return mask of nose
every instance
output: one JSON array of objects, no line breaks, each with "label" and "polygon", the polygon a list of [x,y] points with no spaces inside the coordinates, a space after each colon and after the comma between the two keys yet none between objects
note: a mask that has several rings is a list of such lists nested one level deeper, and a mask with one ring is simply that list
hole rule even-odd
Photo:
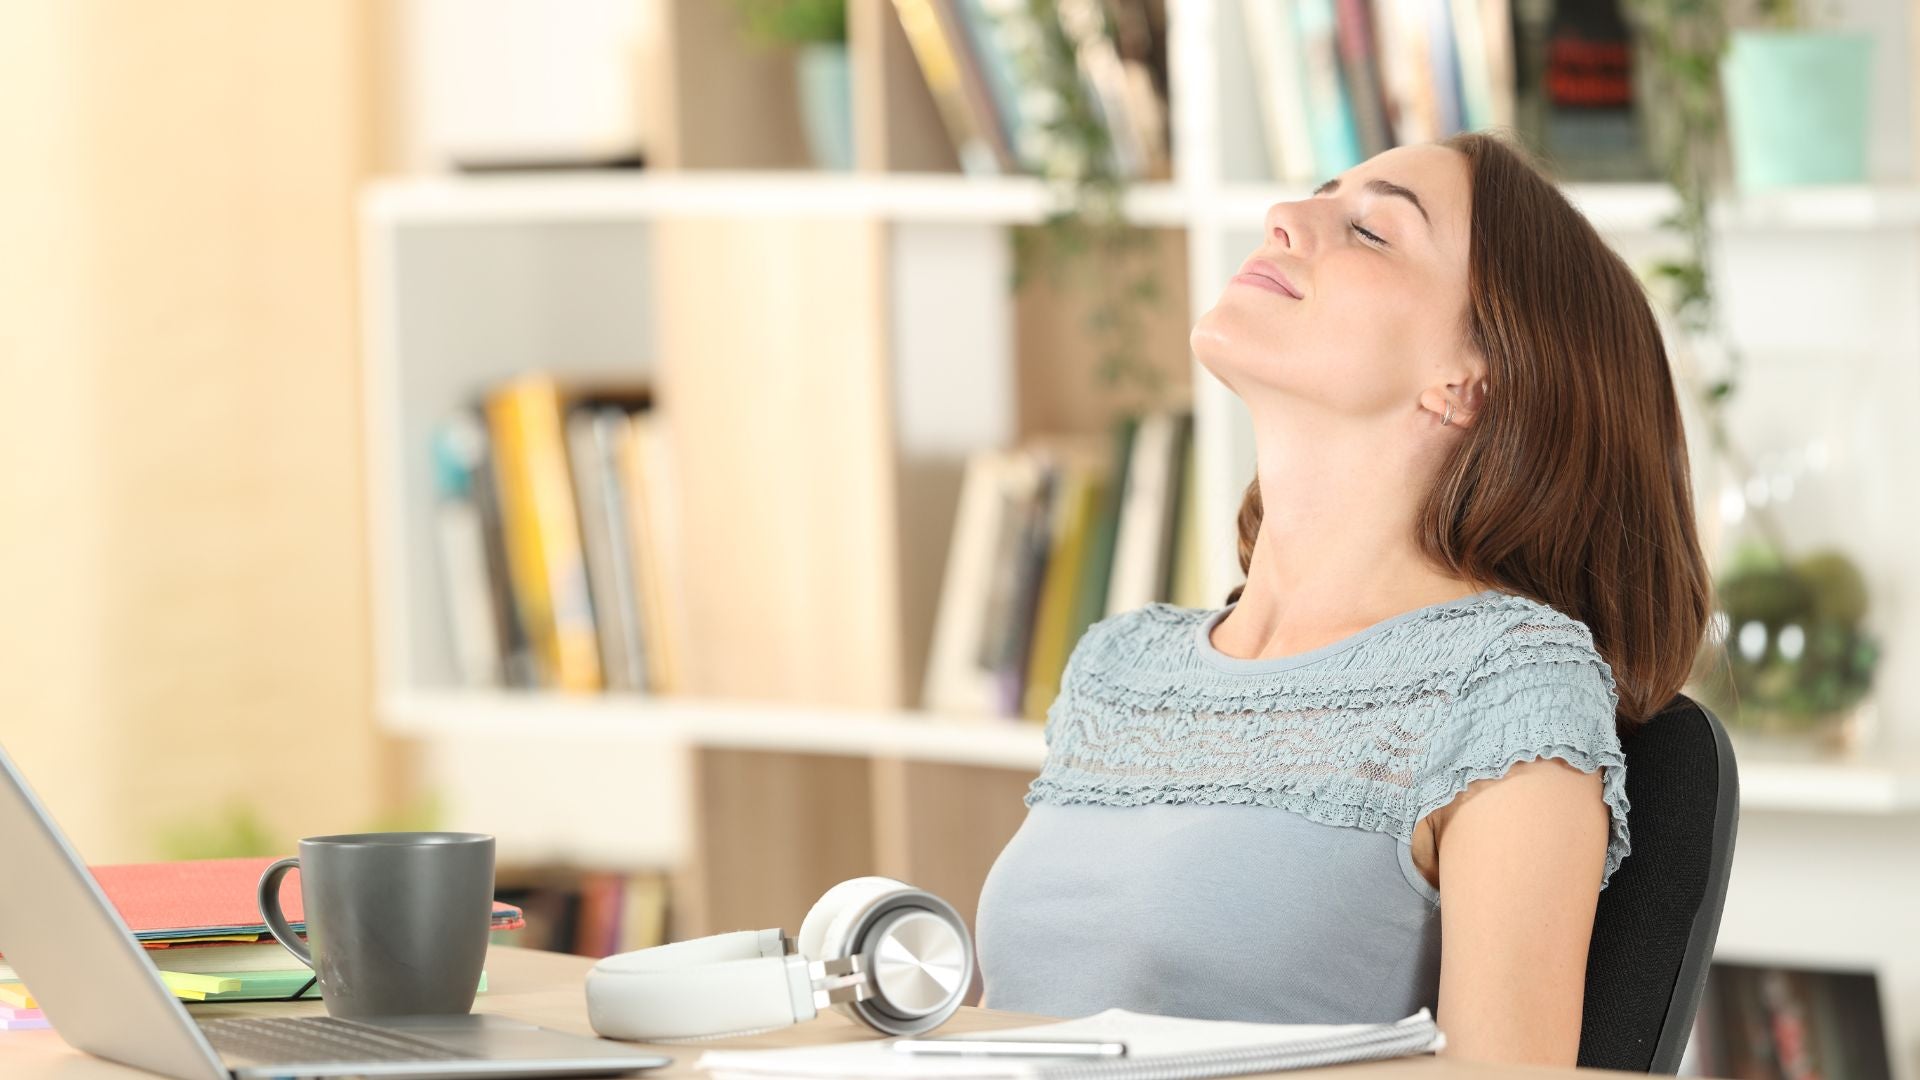
[{"label": "nose", "polygon": [[1265,215],[1264,223],[1269,242],[1286,252],[1298,254],[1301,243],[1306,240],[1307,232],[1303,223],[1304,209],[1299,202],[1281,202],[1270,205]]}]

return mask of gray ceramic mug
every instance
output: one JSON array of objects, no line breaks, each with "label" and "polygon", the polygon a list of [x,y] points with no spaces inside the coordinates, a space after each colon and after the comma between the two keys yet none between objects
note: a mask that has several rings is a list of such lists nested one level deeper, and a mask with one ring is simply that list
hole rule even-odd
[{"label": "gray ceramic mug", "polygon": [[[258,884],[259,903],[268,929],[281,944],[315,971],[328,1013],[339,1018],[470,1013],[489,945],[494,892],[495,840],[487,834],[436,832],[389,832],[312,837],[299,840],[299,857],[279,860],[267,869]],[[308,940],[302,943],[281,912],[278,889],[286,873],[298,867]]]}]

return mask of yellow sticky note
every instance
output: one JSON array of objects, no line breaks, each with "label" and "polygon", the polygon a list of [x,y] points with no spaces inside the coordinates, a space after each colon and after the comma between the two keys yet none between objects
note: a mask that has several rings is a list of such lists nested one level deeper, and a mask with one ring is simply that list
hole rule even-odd
[{"label": "yellow sticky note", "polygon": [[240,989],[241,979],[230,977],[184,973],[162,970],[158,973],[164,982],[179,996],[197,995],[202,1001],[207,994]]},{"label": "yellow sticky note", "polygon": [[37,1002],[26,990],[23,984],[16,983],[0,983],[0,1001],[17,1008],[26,1009],[38,1008]]}]

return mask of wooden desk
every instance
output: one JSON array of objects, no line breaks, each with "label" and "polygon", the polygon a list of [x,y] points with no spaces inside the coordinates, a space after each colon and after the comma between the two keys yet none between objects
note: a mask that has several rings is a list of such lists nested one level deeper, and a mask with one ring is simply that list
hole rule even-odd
[{"label": "wooden desk", "polygon": [[[563,1031],[592,1036],[585,1009],[584,979],[592,959],[495,945],[487,961],[488,991],[478,996],[475,1011],[497,1013]],[[1338,1077],[1342,1080],[1455,1080],[1491,1076],[1509,1080],[1566,1080],[1571,1077],[1622,1077],[1636,1074],[1601,1070],[1482,1065],[1421,1056],[1265,1075],[1313,1080]],[[0,1032],[0,1075],[12,1080],[135,1080],[153,1075],[86,1055],[67,1046],[53,1030]],[[708,1048],[766,1048],[840,1042],[881,1036],[835,1012],[784,1030],[739,1038],[653,1048],[676,1059],[670,1066],[636,1075],[661,1079],[705,1076],[693,1066],[701,1053]],[[199,1004],[189,1007],[195,1017],[325,1015],[321,1002]],[[1041,1022],[1049,1018],[1005,1011],[964,1008],[938,1030],[943,1034],[990,1030]]]}]

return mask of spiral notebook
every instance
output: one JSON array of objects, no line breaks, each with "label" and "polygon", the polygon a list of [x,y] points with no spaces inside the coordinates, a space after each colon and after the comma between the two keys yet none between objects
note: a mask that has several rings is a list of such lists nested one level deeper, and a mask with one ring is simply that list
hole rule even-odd
[{"label": "spiral notebook", "polygon": [[1040,1078],[1047,1080],[1191,1080],[1297,1069],[1438,1052],[1446,1043],[1426,1007],[1398,1022],[1339,1025],[1278,1024],[1188,1019],[1114,1009],[1077,1019],[950,1038],[1112,1039],[1127,1043],[1128,1055],[1113,1059],[935,1058],[895,1052],[889,1039],[779,1050],[716,1050],[703,1053],[696,1065],[718,1080],[764,1080],[768,1078],[975,1078],[981,1080]]}]

